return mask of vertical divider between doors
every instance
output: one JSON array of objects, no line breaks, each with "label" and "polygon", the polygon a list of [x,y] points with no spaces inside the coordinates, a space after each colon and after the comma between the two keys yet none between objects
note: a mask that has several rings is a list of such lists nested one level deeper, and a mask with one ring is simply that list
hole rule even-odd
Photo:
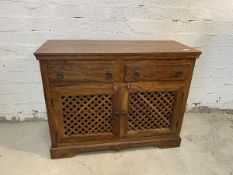
[{"label": "vertical divider between doors", "polygon": [[113,124],[114,124],[113,128],[113,132],[116,137],[119,138],[123,137],[127,132],[127,128],[128,102],[128,91],[125,83],[114,83],[114,91],[115,91],[114,95],[114,99],[113,116]]},{"label": "vertical divider between doors", "polygon": [[120,102],[121,106],[121,119],[120,117],[121,122],[120,133],[120,137],[122,137],[127,134],[128,120],[129,100],[129,89],[126,83],[123,83],[121,87],[121,104]]}]

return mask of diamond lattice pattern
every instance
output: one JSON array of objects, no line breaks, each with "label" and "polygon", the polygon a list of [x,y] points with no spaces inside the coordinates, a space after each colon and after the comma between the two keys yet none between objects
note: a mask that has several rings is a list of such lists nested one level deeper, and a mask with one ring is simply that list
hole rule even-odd
[{"label": "diamond lattice pattern", "polygon": [[169,91],[165,91],[161,92],[141,92],[131,93],[130,95],[128,123],[128,129],[129,131],[140,130],[157,129],[166,128],[170,128],[173,115],[173,111],[176,93],[177,92]]},{"label": "diamond lattice pattern", "polygon": [[112,104],[113,104],[112,100],[112,95],[85,95],[83,96],[61,96],[62,104],[62,113],[64,128],[64,132],[65,136],[93,134],[106,133],[110,133],[112,130]]}]

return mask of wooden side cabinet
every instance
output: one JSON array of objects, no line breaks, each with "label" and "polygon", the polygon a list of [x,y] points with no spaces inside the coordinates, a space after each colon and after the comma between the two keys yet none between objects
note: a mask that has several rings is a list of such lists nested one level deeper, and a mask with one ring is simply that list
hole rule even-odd
[{"label": "wooden side cabinet", "polygon": [[178,147],[181,141],[180,132],[188,94],[196,58],[200,56],[201,52],[197,50],[174,41],[102,41],[50,40],[45,43],[34,53],[36,57],[40,62],[41,71],[48,114],[49,125],[52,145],[51,148],[51,158],[71,157],[79,153],[84,152],[113,149],[118,150],[126,148],[148,146],[156,146],[160,148]]}]

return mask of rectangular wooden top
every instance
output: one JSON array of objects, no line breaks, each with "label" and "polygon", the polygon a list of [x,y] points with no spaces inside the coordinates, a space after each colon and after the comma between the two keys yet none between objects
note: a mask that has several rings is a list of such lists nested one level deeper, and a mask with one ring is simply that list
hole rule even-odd
[{"label": "rectangular wooden top", "polygon": [[160,57],[172,57],[170,58],[179,57],[188,57],[195,58],[199,57],[201,53],[200,51],[175,41],[167,40],[48,40],[33,54],[39,59],[44,59],[40,57],[52,55],[54,56],[81,55],[144,55],[148,55]]}]

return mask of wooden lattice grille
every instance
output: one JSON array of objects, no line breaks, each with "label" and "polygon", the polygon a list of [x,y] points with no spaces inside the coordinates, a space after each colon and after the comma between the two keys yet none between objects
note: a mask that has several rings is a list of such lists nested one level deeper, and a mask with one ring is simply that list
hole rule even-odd
[{"label": "wooden lattice grille", "polygon": [[93,134],[106,133],[110,133],[112,130],[112,108],[113,102],[112,95],[85,95],[83,96],[61,96],[62,104],[62,113],[64,128],[64,133],[66,136],[79,135]]},{"label": "wooden lattice grille", "polygon": [[170,128],[173,115],[173,110],[176,96],[176,92],[172,91],[165,91],[161,92],[142,92],[130,93],[129,109],[128,124],[128,129],[129,131],[140,130],[157,129],[166,128]]}]

